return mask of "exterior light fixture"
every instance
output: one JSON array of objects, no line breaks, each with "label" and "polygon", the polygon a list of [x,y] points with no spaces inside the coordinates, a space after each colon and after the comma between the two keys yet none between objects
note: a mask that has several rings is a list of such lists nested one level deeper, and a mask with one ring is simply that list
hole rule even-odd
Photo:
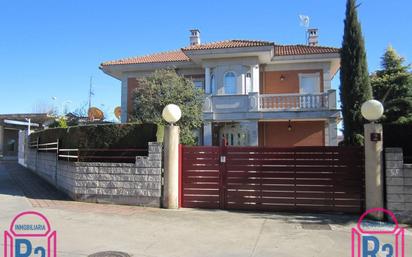
[{"label": "exterior light fixture", "polygon": [[172,104],[167,104],[169,105],[165,106],[162,112],[162,116],[164,120],[165,120],[172,125],[178,121],[181,117],[181,110],[178,105]]},{"label": "exterior light fixture", "polygon": [[292,131],[291,120],[289,120],[288,123],[288,131]]},{"label": "exterior light fixture", "polygon": [[280,76],[280,80],[283,81],[285,80],[285,76],[283,74]]},{"label": "exterior light fixture", "polygon": [[368,100],[362,104],[361,109],[362,116],[366,119],[372,122],[373,122],[381,118],[384,112],[384,109],[382,103],[376,100]]}]

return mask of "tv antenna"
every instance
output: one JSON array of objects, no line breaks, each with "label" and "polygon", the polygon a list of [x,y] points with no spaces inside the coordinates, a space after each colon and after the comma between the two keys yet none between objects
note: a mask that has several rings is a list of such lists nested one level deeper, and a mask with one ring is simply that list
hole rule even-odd
[{"label": "tv antenna", "polygon": [[93,78],[94,77],[90,76],[89,92],[89,99],[88,106],[89,108],[87,109],[90,109],[92,105],[92,96],[94,96],[93,87],[92,89]]},{"label": "tv antenna", "polygon": [[302,27],[305,29],[305,40],[306,44],[308,43],[307,40],[307,30],[309,26],[310,20],[309,16],[305,15],[301,15],[303,14],[299,15],[300,25]]}]

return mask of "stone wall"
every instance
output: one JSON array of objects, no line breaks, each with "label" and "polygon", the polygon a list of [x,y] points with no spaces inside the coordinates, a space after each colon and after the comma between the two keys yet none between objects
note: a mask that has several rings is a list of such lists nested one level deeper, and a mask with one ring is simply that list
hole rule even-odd
[{"label": "stone wall", "polygon": [[147,157],[141,156],[136,157],[136,163],[114,163],[92,162],[69,162],[61,160],[57,161],[55,153],[48,153],[38,152],[34,149],[29,149],[27,153],[27,167],[46,180],[58,188],[66,193],[75,200],[94,202],[137,205],[160,207],[161,202],[162,162],[162,148],[161,144],[155,143],[149,143],[149,153]]},{"label": "stone wall", "polygon": [[386,184],[386,201],[388,209],[394,212],[399,222],[406,223],[412,223],[412,164],[403,164],[403,154],[401,148],[386,148],[385,150]]}]

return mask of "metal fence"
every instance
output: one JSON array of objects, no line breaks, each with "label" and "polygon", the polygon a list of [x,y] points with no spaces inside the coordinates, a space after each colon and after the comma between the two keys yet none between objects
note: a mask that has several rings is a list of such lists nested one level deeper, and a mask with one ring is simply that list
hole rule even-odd
[{"label": "metal fence", "polygon": [[134,163],[136,159],[136,156],[148,156],[148,148],[117,148],[113,149],[109,148],[62,148],[59,140],[54,142],[44,143],[39,143],[39,139],[38,139],[29,142],[29,148],[35,149],[39,152],[54,152],[59,160],[62,160],[74,162],[119,162]]}]

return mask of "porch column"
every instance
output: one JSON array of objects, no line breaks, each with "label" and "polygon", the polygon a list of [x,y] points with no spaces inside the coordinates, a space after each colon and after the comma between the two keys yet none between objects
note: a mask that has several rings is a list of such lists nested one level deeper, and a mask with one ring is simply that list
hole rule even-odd
[{"label": "porch column", "polygon": [[203,145],[207,146],[211,146],[212,144],[212,123],[208,121],[206,121],[204,122],[203,137]]},{"label": "porch column", "polygon": [[127,115],[128,95],[128,79],[126,76],[122,78],[121,85],[121,121],[122,123],[126,123],[128,114]]},{"label": "porch column", "polygon": [[253,65],[250,67],[251,71],[251,78],[252,88],[252,92],[259,92],[259,65]]},{"label": "porch column", "polygon": [[329,144],[327,145],[332,146],[336,146],[338,145],[337,138],[337,124],[336,119],[329,119],[328,124],[328,134],[329,140],[328,138]]},{"label": "porch column", "polygon": [[258,132],[258,123],[257,121],[255,122],[250,122],[249,125],[249,132],[250,140],[249,142],[251,146],[258,146],[259,142],[258,137],[259,137]]},{"label": "porch column", "polygon": [[331,81],[330,70],[328,69],[323,69],[323,84],[324,90],[322,91],[326,92],[331,89]]},{"label": "porch column", "polygon": [[0,125],[0,158],[4,157],[3,156],[4,140],[4,126]]},{"label": "porch column", "polygon": [[207,94],[211,94],[212,89],[211,91],[210,75],[210,67],[205,67],[205,93]]},{"label": "porch column", "polygon": [[258,146],[259,142],[258,137],[258,121],[246,121],[240,123],[241,127],[244,127],[248,132],[249,142],[249,146]]}]

